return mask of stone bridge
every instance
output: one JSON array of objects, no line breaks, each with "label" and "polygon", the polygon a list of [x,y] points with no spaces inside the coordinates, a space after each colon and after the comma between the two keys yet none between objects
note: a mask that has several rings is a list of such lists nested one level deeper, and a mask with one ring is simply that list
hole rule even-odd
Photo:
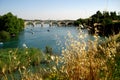
[{"label": "stone bridge", "polygon": [[27,26],[25,25],[30,25],[34,26],[38,24],[42,25],[41,26],[41,27],[45,24],[49,24],[49,26],[70,26],[74,25],[74,20],[24,20],[24,25]]}]

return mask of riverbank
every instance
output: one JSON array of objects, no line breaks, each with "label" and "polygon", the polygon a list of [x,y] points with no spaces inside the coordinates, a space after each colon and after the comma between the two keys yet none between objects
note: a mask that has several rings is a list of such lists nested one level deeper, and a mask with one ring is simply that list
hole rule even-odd
[{"label": "riverbank", "polygon": [[[97,36],[95,36],[95,40],[94,41],[90,41],[87,43],[85,43],[84,42],[84,38],[82,42],[82,43],[74,39],[69,35],[69,36],[67,39],[66,48],[62,50],[62,56],[53,55],[49,54],[46,54],[42,52],[38,49],[29,48],[25,49],[18,49],[20,48],[14,49],[0,49],[0,75],[1,79],[18,79],[18,77],[21,79],[30,79],[28,80],[37,79],[50,79],[48,80],[57,79],[86,79],[90,80],[95,79],[93,80],[100,79],[107,79],[107,80],[111,79],[115,80],[119,80],[120,78],[119,74],[120,74],[120,67],[119,63],[120,59],[120,34],[112,36],[110,36],[103,44],[99,45],[98,46]],[[16,74],[16,70],[18,75],[14,75]],[[90,45],[88,46],[87,44],[88,44]],[[85,49],[86,47],[87,49],[87,50]],[[79,37],[82,38],[84,37]]]}]

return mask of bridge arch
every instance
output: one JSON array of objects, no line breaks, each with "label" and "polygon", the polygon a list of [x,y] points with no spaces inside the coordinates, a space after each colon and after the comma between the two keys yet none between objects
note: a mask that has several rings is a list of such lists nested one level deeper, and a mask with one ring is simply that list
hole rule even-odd
[{"label": "bridge arch", "polygon": [[35,24],[33,22],[29,21],[28,22],[24,22],[24,26],[29,25],[35,26]]},{"label": "bridge arch", "polygon": [[59,21],[53,20],[42,20],[44,21],[39,20],[35,21],[37,20],[27,20],[29,21],[26,20],[24,24],[26,27],[26,25],[30,25],[34,26],[38,24],[41,24],[41,28],[44,24],[49,24],[49,26],[54,26],[52,25],[57,26],[70,26],[74,24],[74,21],[70,20],[57,20]]}]

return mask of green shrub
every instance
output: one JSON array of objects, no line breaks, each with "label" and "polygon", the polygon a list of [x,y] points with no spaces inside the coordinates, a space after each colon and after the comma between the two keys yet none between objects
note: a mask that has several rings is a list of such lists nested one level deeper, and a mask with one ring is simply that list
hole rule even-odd
[{"label": "green shrub", "polygon": [[48,46],[46,46],[45,49],[45,53],[50,54],[54,53],[53,52],[52,47]]},{"label": "green shrub", "polygon": [[9,32],[4,31],[0,31],[0,41],[5,41],[10,40],[10,36]]},{"label": "green shrub", "polygon": [[27,49],[0,49],[0,75],[1,77],[3,73],[4,75],[8,73],[8,72],[11,73],[15,71],[19,71],[22,72],[20,71],[25,70],[30,66],[35,66],[39,65],[41,60],[43,57],[42,52],[38,49],[31,48]]}]

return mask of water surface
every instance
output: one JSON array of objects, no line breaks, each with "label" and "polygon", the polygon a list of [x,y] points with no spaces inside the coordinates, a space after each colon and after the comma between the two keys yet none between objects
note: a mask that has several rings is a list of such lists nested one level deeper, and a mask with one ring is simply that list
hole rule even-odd
[{"label": "water surface", "polygon": [[[50,28],[48,24],[44,24],[44,25],[42,28],[41,25],[37,25],[33,27],[34,26],[28,25],[26,26],[24,30],[20,33],[18,39],[15,39],[4,43],[2,47],[3,48],[23,48],[23,44],[27,44],[25,45],[30,48],[35,47],[33,48],[38,48],[44,51],[46,46],[49,46],[53,48],[53,52],[56,53],[61,53],[61,48],[62,46],[65,47],[64,42],[65,44],[65,38],[67,35],[69,31],[73,36],[74,37],[78,35],[79,30],[74,26],[69,27],[61,26],[62,27],[52,26]],[[83,30],[84,33],[87,34],[88,34],[87,30]],[[86,38],[91,38],[91,35],[90,35]],[[59,41],[62,44],[58,45]]]}]

